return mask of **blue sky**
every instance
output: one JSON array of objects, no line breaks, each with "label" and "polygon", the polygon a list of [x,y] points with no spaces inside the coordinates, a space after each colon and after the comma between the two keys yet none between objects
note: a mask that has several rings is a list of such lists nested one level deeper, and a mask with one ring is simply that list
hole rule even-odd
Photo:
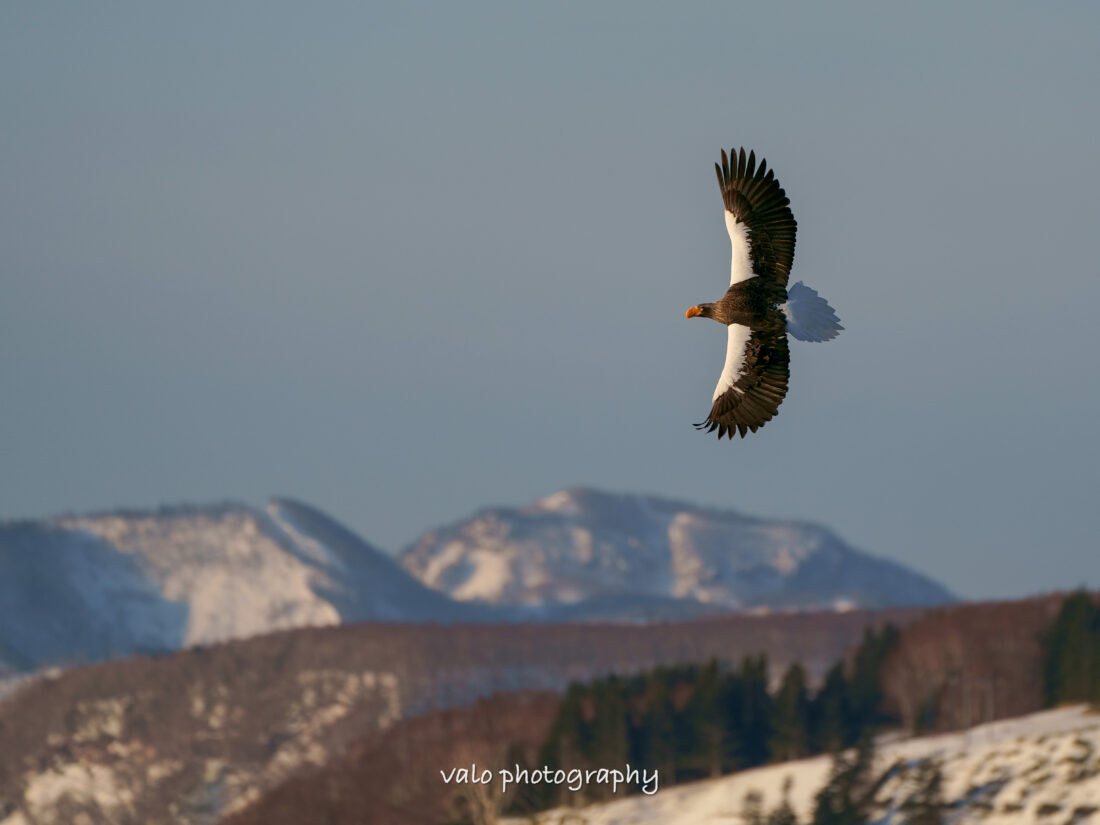
[{"label": "blue sky", "polygon": [[[395,551],[426,529],[490,504],[522,504],[568,485],[653,493],[755,514],[821,521],[857,547],[902,561],[971,597],[1009,596],[1099,582],[1096,498],[1100,483],[1100,269],[1096,261],[1100,63],[1095,46],[1100,14],[1092,4],[689,4],[74,4],[6,4],[0,12],[0,467],[0,517],[289,494],[324,508],[379,545]],[[682,318],[687,305],[719,297],[728,280],[728,247],[712,165],[720,148],[745,144],[766,157],[790,195],[800,231],[792,276],[827,295],[848,330],[831,344],[792,344],[792,387],[778,417],[748,440],[722,444],[690,427],[705,416],[725,351],[720,327]]]}]

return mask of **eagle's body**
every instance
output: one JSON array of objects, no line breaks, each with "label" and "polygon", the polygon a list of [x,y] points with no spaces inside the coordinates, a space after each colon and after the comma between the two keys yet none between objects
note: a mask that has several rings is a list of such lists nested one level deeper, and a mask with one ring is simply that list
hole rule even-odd
[{"label": "eagle's body", "polygon": [[778,308],[787,298],[786,289],[765,278],[754,277],[749,279],[731,284],[724,296],[717,302],[699,305],[701,317],[707,317],[725,325],[738,324],[753,327],[764,325],[770,322],[777,323],[779,329],[785,329],[785,318]]},{"label": "eagle's body", "polygon": [[787,285],[794,252],[796,225],[787,197],[763,159],[757,168],[754,154],[741,149],[740,154],[722,152],[722,165],[715,165],[725,206],[725,220],[732,247],[730,287],[720,300],[691,307],[685,317],[708,317],[728,327],[726,362],[714,393],[711,413],[698,427],[717,432],[719,437],[754,432],[775,415],[787,392],[789,377],[788,332],[801,340],[820,341],[834,338],[842,328],[832,308],[813,290],[798,282],[788,290]]}]

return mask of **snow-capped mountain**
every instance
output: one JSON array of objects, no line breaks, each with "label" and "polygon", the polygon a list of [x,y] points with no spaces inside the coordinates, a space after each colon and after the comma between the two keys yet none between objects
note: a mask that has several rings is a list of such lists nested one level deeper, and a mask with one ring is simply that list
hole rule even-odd
[{"label": "snow-capped mountain", "polygon": [[869,607],[934,604],[952,600],[944,588],[896,564],[853,551],[825,529],[811,525],[760,520],[653,498],[574,490],[556,493],[526,508],[490,508],[464,522],[426,534],[402,555],[400,564],[318,510],[293,501],[275,498],[263,509],[236,504],[115,512],[0,523],[0,679],[51,664],[66,665],[212,643],[290,628],[372,620],[411,621],[648,621],[681,619],[745,608]]},{"label": "snow-capped mountain", "polygon": [[0,670],[27,670],[43,664],[85,662],[143,652],[162,652],[289,628],[368,620],[453,620],[470,617],[471,611],[413,580],[392,559],[317,510],[289,500],[272,500],[264,510],[234,504],[60,517],[46,520],[0,523]]},{"label": "snow-capped mountain", "polygon": [[938,604],[954,600],[951,594],[939,584],[898,564],[854,550],[825,528],[805,523],[764,520],[647,496],[611,494],[585,489],[557,492],[525,508],[489,508],[464,521],[427,533],[400,555],[403,566],[425,584],[458,600],[529,606],[586,605],[595,601],[623,606],[634,600],[664,601],[726,609],[835,607],[839,608]]}]

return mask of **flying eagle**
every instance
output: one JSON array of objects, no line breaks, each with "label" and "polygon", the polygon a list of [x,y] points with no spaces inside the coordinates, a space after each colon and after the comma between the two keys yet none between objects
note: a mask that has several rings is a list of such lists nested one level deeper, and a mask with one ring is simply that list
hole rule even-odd
[{"label": "flying eagle", "polygon": [[725,208],[725,222],[732,245],[731,286],[719,301],[691,306],[684,317],[707,317],[727,326],[728,338],[725,364],[712,398],[713,405],[706,421],[694,426],[722,436],[754,432],[775,416],[787,392],[789,377],[788,332],[801,341],[825,341],[833,338],[843,329],[832,307],[812,289],[799,282],[787,288],[794,253],[796,224],[785,192],[763,159],[757,167],[754,152],[721,152],[721,164],[715,164]]}]

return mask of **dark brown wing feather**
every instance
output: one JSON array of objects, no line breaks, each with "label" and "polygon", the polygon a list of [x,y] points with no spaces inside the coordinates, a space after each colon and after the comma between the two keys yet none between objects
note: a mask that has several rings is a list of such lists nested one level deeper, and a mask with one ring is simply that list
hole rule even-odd
[{"label": "dark brown wing feather", "polygon": [[753,151],[748,154],[741,148],[739,155],[732,149],[728,158],[725,150],[721,152],[722,163],[715,166],[726,209],[747,227],[753,272],[786,286],[793,261],[797,225],[789,206],[789,200],[771,170],[766,168],[766,161],[762,159],[758,168]]},{"label": "dark brown wing feather", "polygon": [[775,416],[787,392],[789,377],[789,351],[786,332],[773,327],[766,329],[753,329],[747,342],[739,376],[732,386],[715,400],[707,420],[694,426],[712,433],[717,429],[719,439],[727,435],[732,439],[735,433],[745,436],[749,431],[754,432]]}]

